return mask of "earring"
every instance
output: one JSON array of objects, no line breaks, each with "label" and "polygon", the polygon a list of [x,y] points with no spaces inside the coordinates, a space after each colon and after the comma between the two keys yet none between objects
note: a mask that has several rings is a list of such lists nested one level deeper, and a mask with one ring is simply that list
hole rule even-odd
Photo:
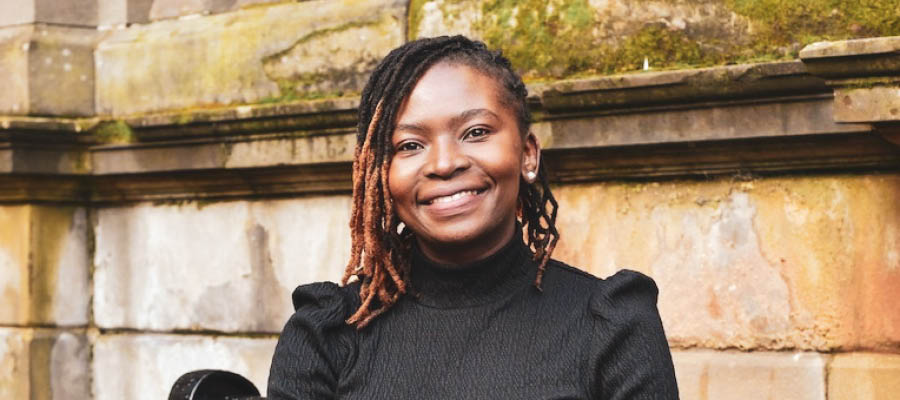
[{"label": "earring", "polygon": [[529,182],[533,182],[536,178],[536,173],[533,171],[529,171],[526,173],[526,177]]}]

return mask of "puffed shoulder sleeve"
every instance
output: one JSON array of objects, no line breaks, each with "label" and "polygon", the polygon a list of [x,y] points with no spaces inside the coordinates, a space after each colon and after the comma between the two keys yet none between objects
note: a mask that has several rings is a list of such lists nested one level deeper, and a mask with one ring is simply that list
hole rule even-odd
[{"label": "puffed shoulder sleeve", "polygon": [[634,399],[678,399],[677,385],[670,351],[656,305],[658,290],[652,279],[638,272],[623,270],[605,280],[599,282],[589,304],[594,317],[593,378],[593,398],[613,400]]},{"label": "puffed shoulder sleeve", "polygon": [[353,302],[348,290],[330,282],[301,285],[293,293],[292,299],[296,311],[286,324],[277,343],[270,371],[267,397],[272,400],[295,399],[331,399],[336,397],[335,393],[340,374],[353,349],[353,328],[345,324],[345,319],[350,315]]}]

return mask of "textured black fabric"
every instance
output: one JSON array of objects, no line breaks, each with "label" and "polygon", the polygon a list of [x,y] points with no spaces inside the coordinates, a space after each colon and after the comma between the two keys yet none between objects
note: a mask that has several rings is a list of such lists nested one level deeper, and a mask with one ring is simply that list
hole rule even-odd
[{"label": "textured black fabric", "polygon": [[292,295],[296,312],[287,323],[276,347],[269,379],[268,396],[272,400],[295,399],[678,399],[671,357],[656,307],[657,288],[651,278],[626,269],[603,281],[557,261],[548,264],[541,292],[532,285],[537,268],[524,244],[518,238],[488,259],[463,267],[442,266],[430,262],[417,252],[413,256],[411,291],[392,308],[360,332],[343,322],[360,305],[355,283],[342,288],[330,282],[299,286]]}]

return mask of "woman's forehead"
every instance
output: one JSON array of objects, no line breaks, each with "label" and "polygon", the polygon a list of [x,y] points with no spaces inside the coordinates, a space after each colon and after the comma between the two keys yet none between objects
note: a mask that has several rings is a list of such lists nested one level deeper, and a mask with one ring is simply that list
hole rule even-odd
[{"label": "woman's forehead", "polygon": [[452,116],[469,110],[484,109],[498,115],[513,112],[507,104],[501,101],[502,91],[500,84],[494,77],[468,65],[455,63],[439,63],[428,69],[415,85],[409,95],[402,104],[398,112],[398,123],[411,119],[416,120],[420,119],[438,117],[442,115]]}]

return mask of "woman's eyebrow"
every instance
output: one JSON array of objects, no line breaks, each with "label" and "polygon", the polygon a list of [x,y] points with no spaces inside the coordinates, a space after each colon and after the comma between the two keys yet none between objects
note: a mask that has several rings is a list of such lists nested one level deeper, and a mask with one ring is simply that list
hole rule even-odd
[{"label": "woman's eyebrow", "polygon": [[[497,121],[501,121],[500,117],[495,113],[486,108],[478,108],[464,111],[453,117],[448,121],[448,126],[455,128],[467,121],[473,118],[481,116],[493,118]],[[396,131],[402,131],[418,133],[423,133],[428,130],[424,125],[414,122],[410,123],[398,123],[394,129]]]},{"label": "woman's eyebrow", "polygon": [[402,123],[395,126],[395,131],[409,131],[413,132],[420,133],[427,131],[425,127],[417,123]]},{"label": "woman's eyebrow", "polygon": [[478,108],[476,109],[470,109],[462,112],[458,115],[452,118],[449,122],[449,126],[456,127],[460,125],[466,121],[475,117],[483,116],[492,118],[500,122],[499,116],[493,112],[487,109],[483,108]]}]

